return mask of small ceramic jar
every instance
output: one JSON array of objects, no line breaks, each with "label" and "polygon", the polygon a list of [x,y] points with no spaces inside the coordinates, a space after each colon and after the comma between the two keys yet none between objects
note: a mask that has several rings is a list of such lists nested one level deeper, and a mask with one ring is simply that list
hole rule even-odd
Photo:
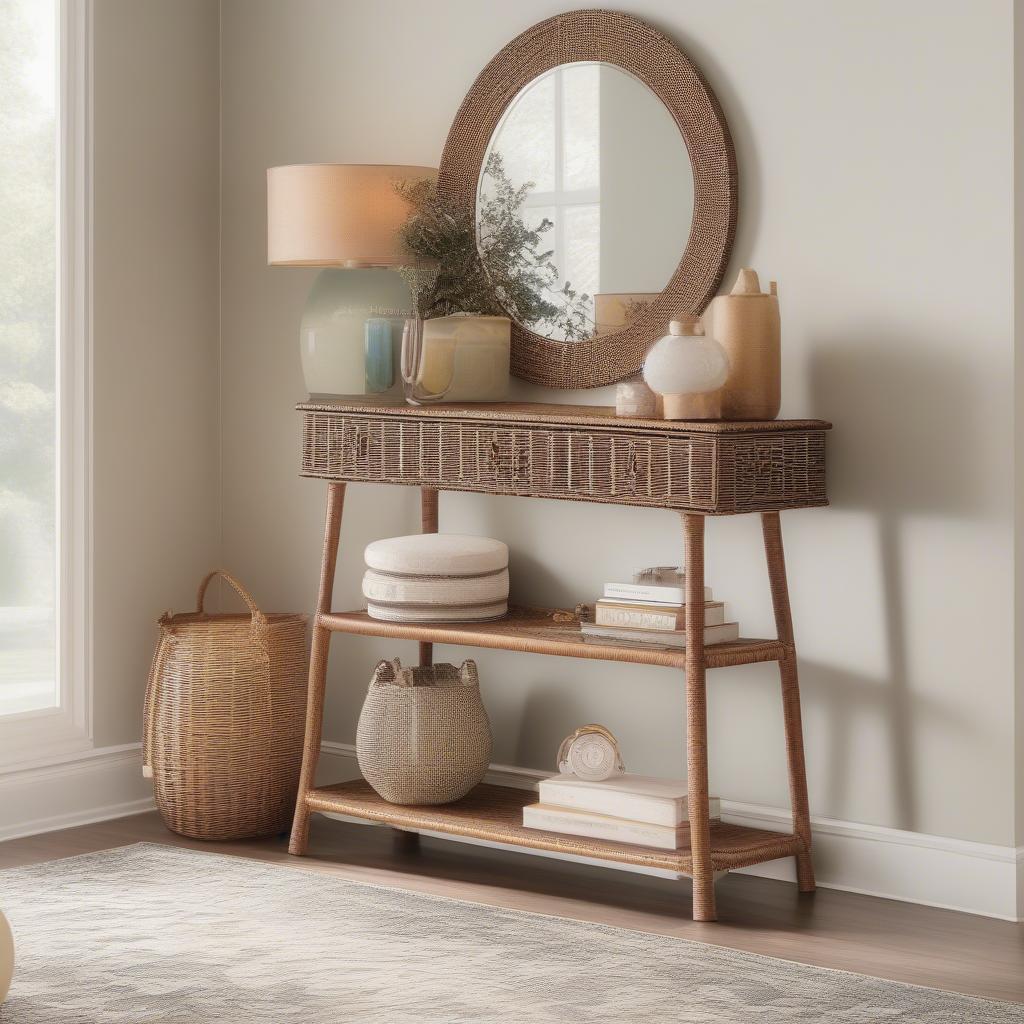
[{"label": "small ceramic jar", "polygon": [[721,389],[727,378],[729,366],[728,358],[723,348],[712,338],[706,337],[698,319],[693,316],[671,321],[668,335],[656,342],[649,352],[643,368],[644,379],[654,392],[662,396],[664,418],[670,420],[721,419]]},{"label": "small ceramic jar", "polygon": [[616,415],[620,417],[645,418],[654,418],[657,414],[657,396],[639,376],[618,383],[616,390]]}]

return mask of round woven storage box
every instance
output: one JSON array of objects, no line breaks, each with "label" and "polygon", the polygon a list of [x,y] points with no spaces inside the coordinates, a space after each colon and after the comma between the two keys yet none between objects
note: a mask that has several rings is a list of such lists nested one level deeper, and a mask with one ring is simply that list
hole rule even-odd
[{"label": "round woven storage box", "polygon": [[506,617],[508,609],[507,601],[489,604],[466,606],[461,605],[418,607],[401,606],[397,607],[385,604],[380,604],[367,600],[367,612],[370,617],[381,621],[421,623],[459,623],[493,621]]},{"label": "round woven storage box", "polygon": [[380,572],[413,576],[464,577],[496,572],[508,567],[508,547],[502,541],[471,535],[445,534],[414,534],[374,541],[367,546],[364,554],[367,567]]},{"label": "round woven storage box", "polygon": [[503,617],[506,613],[509,589],[508,548],[503,542],[478,536],[447,534],[418,534],[375,541],[365,548],[366,571],[362,586],[369,617],[394,622],[433,622],[484,621]]},{"label": "round woven storage box", "polygon": [[459,667],[448,664],[406,669],[398,661],[378,663],[359,719],[357,731],[357,757],[364,778],[384,800],[400,805],[431,805],[447,803],[460,799],[482,780],[491,760],[492,737],[488,719],[480,694],[476,665],[471,659]]},{"label": "round woven storage box", "polygon": [[401,607],[425,608],[435,606],[474,606],[507,602],[509,591],[509,575],[507,569],[469,577],[402,576],[385,574],[368,568],[363,577],[362,590],[365,598],[376,603]]},{"label": "round woven storage box", "polygon": [[[306,696],[306,615],[288,613],[265,614],[258,609],[249,593],[225,571],[210,573],[199,586],[196,613],[165,615],[159,621],[160,633],[146,695],[144,742],[144,771],[153,777],[157,807],[170,830],[197,839],[222,840],[277,834],[287,830],[294,809],[302,758]],[[202,607],[210,579],[222,575],[244,599],[251,614],[207,614]]]}]

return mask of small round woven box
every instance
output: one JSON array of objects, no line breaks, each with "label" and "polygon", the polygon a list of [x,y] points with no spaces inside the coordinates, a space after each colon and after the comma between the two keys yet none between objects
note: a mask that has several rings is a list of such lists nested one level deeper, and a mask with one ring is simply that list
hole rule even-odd
[{"label": "small round woven box", "polygon": [[368,604],[367,611],[371,617],[394,622],[477,621],[499,618],[506,614],[509,588],[507,545],[499,541],[475,536],[448,534],[418,534],[372,542],[365,550],[367,570],[363,580],[363,592]]}]

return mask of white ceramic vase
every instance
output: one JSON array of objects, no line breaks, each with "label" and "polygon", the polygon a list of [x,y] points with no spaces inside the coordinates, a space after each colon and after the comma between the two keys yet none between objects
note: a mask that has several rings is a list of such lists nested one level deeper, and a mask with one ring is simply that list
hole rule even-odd
[{"label": "white ceramic vase", "polygon": [[669,326],[669,334],[657,341],[648,353],[643,370],[644,380],[653,391],[662,396],[664,418],[669,420],[716,419],[721,417],[721,389],[728,376],[729,362],[724,349],[713,338],[705,336],[702,326],[696,318],[688,317],[672,321]]}]

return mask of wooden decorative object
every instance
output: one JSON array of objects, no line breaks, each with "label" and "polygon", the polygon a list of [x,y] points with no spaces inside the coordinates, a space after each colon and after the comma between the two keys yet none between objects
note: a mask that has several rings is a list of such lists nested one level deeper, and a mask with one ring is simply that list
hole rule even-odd
[{"label": "wooden decorative object", "polygon": [[775,419],[781,407],[781,334],[779,306],[775,282],[771,282],[768,293],[762,293],[756,271],[743,269],[730,293],[715,298],[702,318],[708,331],[725,349],[730,365],[726,381],[721,391],[721,415],[728,419],[761,421]]},{"label": "wooden decorative object", "polygon": [[722,416],[722,390],[694,394],[665,395],[661,396],[664,419],[669,420],[683,421],[696,420],[719,420]]},{"label": "wooden decorative object", "polygon": [[[693,878],[693,913],[696,920],[715,920],[714,872],[794,856],[800,891],[813,891],[814,882],[796,660],[778,510],[827,504],[824,483],[824,436],[830,425],[821,421],[797,421],[697,423],[615,419],[612,408],[538,405],[450,406],[421,409],[365,399],[346,399],[335,405],[304,405],[303,474],[329,479],[324,555],[309,683],[309,708],[300,795],[289,850],[298,855],[307,850],[310,811],[333,812],[420,830],[685,873]],[[398,806],[382,801],[363,780],[317,788],[312,784],[319,754],[328,640],[332,632],[420,641],[421,662],[429,665],[434,642],[685,669],[689,839],[681,850],[667,851],[528,829],[522,825],[522,806],[536,799],[533,793],[480,784],[459,802],[444,807]],[[437,530],[437,490],[445,489],[670,508],[681,513],[686,561],[686,650],[584,642],[576,615],[552,609],[512,609],[506,618],[492,623],[429,624],[380,622],[362,611],[336,612],[330,609],[344,486],[349,479],[423,487],[423,531]],[[792,833],[773,832],[710,821],[708,799],[707,671],[758,662],[778,662],[794,824]],[[777,636],[704,646],[704,529],[707,515],[760,511]]]},{"label": "wooden decorative object", "polygon": [[[161,617],[158,644],[149,679],[145,703],[144,770],[153,777],[157,806],[170,830],[197,839],[222,840],[278,834],[293,814],[299,779],[306,698],[306,615],[297,614],[263,614],[244,587],[222,569],[208,574],[199,587],[196,612]],[[218,574],[228,581],[248,605],[249,615],[205,613],[204,598],[209,582]]]},{"label": "wooden decorative object", "polygon": [[587,388],[609,384],[638,372],[650,343],[662,334],[668,321],[680,313],[700,314],[719,287],[735,234],[738,202],[736,156],[723,111],[701,73],[671,40],[634,16],[602,10],[580,10],[557,15],[530,28],[507,44],[480,73],[456,114],[441,157],[437,187],[463,211],[474,215],[481,169],[492,134],[515,96],[538,76],[562,64],[584,61],[608,62],[625,70],[649,87],[663,101],[685,140],[692,168],[694,209],[688,244],[668,285],[625,329],[569,343],[549,339],[512,322],[511,373],[521,378],[555,388]]}]

